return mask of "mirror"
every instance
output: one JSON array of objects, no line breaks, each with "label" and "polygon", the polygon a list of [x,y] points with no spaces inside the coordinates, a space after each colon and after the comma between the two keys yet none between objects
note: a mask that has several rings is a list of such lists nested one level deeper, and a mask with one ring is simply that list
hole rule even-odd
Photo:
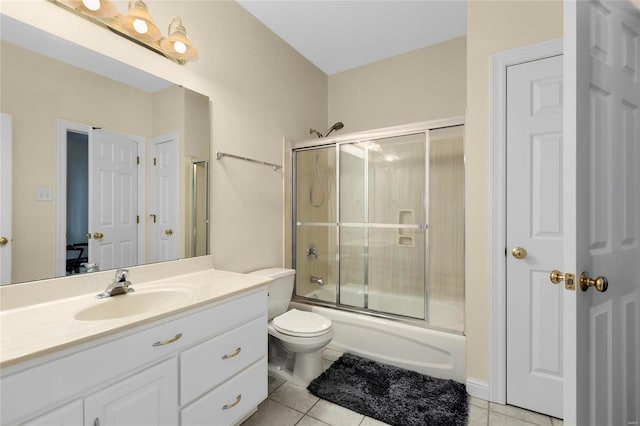
[{"label": "mirror", "polygon": [[209,98],[183,87],[178,86],[0,14],[2,63],[0,112],[11,116],[12,176],[12,204],[11,283],[28,281],[208,254],[208,170],[210,145]]}]

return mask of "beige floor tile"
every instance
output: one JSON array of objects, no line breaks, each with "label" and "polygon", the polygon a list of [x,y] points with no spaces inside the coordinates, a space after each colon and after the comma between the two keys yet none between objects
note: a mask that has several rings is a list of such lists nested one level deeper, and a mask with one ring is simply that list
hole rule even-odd
[{"label": "beige floor tile", "polygon": [[489,412],[487,408],[479,407],[475,405],[469,405],[468,420],[468,426],[487,426],[488,422]]},{"label": "beige floor tile", "polygon": [[325,422],[333,426],[358,426],[363,419],[364,416],[340,406],[321,399],[307,414],[317,419]]},{"label": "beige floor tile", "polygon": [[303,387],[286,382],[268,397],[286,406],[294,409],[303,413],[306,413],[320,399],[308,391]]},{"label": "beige floor tile", "polygon": [[268,378],[268,394],[270,394],[280,387],[285,381],[283,379],[273,376],[269,375]]},{"label": "beige floor tile", "polygon": [[541,426],[551,426],[551,419],[549,416],[508,405],[503,405],[494,403],[490,403],[490,411],[502,414],[531,423]]},{"label": "beige floor tile", "polygon": [[473,405],[482,408],[487,409],[489,408],[488,401],[478,398],[469,395],[468,400],[469,405]]},{"label": "beige floor tile", "polygon": [[312,417],[308,416],[304,416],[296,425],[297,426],[328,426],[327,423],[322,422]]},{"label": "beige floor tile", "polygon": [[388,424],[366,416],[360,424],[360,426],[384,426],[388,425]]},{"label": "beige floor tile", "polygon": [[551,419],[552,421],[552,426],[563,426],[563,420],[552,417]]},{"label": "beige floor tile", "polygon": [[489,414],[489,426],[531,426],[536,424],[519,419],[491,411]]},{"label": "beige floor tile", "polygon": [[324,350],[322,354],[322,358],[331,361],[335,361],[343,355],[343,352],[338,351],[333,349],[328,348]]},{"label": "beige floor tile", "polygon": [[244,426],[293,426],[303,417],[302,413],[298,412],[270,399],[267,399],[258,406],[258,411],[241,424]]},{"label": "beige floor tile", "polygon": [[323,365],[323,370],[326,371],[332,365],[334,361],[330,361],[330,360],[323,359],[322,361]]}]

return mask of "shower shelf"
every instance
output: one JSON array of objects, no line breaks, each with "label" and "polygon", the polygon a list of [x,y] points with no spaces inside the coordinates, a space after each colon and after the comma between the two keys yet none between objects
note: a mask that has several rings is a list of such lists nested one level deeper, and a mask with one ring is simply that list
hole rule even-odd
[{"label": "shower shelf", "polygon": [[216,154],[216,159],[219,160],[224,157],[228,157],[242,160],[255,163],[272,167],[275,172],[279,169],[282,169],[282,166],[277,164],[272,163],[254,159],[227,153],[217,151]]}]

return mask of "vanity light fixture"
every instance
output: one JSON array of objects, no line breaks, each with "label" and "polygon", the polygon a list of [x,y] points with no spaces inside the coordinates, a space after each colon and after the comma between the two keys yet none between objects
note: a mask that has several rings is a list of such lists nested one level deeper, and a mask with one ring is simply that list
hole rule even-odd
[{"label": "vanity light fixture", "polygon": [[127,14],[119,14],[117,8],[111,0],[49,0],[54,3],[110,30],[132,41],[183,65],[198,58],[198,52],[187,34],[181,18],[177,16],[172,17],[169,23],[167,38],[163,38],[161,31],[156,26],[145,2],[141,0],[129,0]]},{"label": "vanity light fixture", "polygon": [[119,22],[120,26],[131,36],[144,41],[151,42],[157,42],[162,36],[161,32],[154,23],[152,18],[148,11],[147,5],[141,0],[133,0],[129,2],[129,9],[126,15],[120,17]]},{"label": "vanity light fixture", "polygon": [[[170,20],[167,33],[168,37],[161,42],[161,46],[163,50],[172,54],[186,61],[198,59],[198,53],[186,33],[186,29],[182,24],[182,19],[178,16],[173,16]],[[172,33],[171,28],[173,23],[177,24]]]},{"label": "vanity light fixture", "polygon": [[106,0],[70,0],[69,2],[73,7],[82,12],[91,15],[98,17],[107,18],[111,18],[115,17],[118,13],[116,8],[112,1]]}]

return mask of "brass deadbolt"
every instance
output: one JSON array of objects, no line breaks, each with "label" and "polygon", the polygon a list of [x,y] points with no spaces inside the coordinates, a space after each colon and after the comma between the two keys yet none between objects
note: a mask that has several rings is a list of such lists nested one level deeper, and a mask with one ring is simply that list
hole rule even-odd
[{"label": "brass deadbolt", "polygon": [[167,229],[166,231],[165,229],[165,234],[170,236],[171,235],[173,234],[173,230],[171,229]]}]

